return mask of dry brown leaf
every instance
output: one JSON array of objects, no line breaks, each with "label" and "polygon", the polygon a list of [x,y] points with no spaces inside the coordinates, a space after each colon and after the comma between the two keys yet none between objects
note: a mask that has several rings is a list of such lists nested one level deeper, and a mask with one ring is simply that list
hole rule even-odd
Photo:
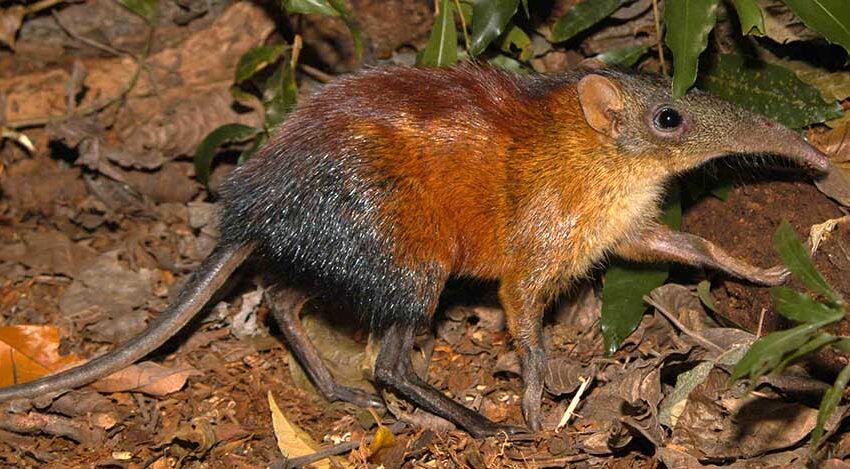
[{"label": "dry brown leaf", "polygon": [[175,368],[170,368],[148,361],[133,365],[93,383],[92,387],[102,392],[114,392],[131,391],[140,392],[154,396],[163,396],[177,391],[183,388],[189,376],[201,375],[202,373],[196,369],[188,366],[183,366]]},{"label": "dry brown leaf", "polygon": [[20,5],[16,5],[5,9],[0,9],[0,43],[6,43],[11,49],[15,49],[16,35],[22,24],[26,11],[25,7]]},{"label": "dry brown leaf", "polygon": [[764,19],[765,35],[781,44],[789,42],[810,40],[820,38],[819,34],[807,28],[803,22],[782,2],[778,0],[759,0],[759,6],[761,7]]},{"label": "dry brown leaf", "polygon": [[96,252],[88,247],[74,242],[63,233],[55,230],[48,231],[36,231],[25,233],[21,236],[24,240],[20,243],[8,244],[0,248],[0,260],[11,262],[18,262],[31,268],[39,273],[52,274],[61,274],[70,277],[74,277],[82,267],[95,257]]},{"label": "dry brown leaf", "polygon": [[58,352],[60,337],[59,329],[52,326],[19,325],[0,327],[0,387],[27,382],[39,378],[66,367],[80,359],[74,354],[60,356]]}]

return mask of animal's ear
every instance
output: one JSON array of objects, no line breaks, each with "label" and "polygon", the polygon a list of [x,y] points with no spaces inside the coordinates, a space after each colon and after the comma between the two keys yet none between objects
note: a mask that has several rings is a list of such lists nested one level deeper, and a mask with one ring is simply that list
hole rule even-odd
[{"label": "animal's ear", "polygon": [[618,115],[624,108],[621,89],[614,81],[601,75],[589,74],[581,79],[577,85],[578,95],[585,119],[590,126],[597,131],[613,138],[619,134]]}]

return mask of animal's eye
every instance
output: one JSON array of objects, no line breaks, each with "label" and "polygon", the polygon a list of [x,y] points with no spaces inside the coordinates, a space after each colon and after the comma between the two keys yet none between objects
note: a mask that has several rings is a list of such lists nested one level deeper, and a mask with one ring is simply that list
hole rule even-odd
[{"label": "animal's eye", "polygon": [[672,131],[678,128],[682,124],[683,120],[682,116],[675,110],[669,107],[662,107],[657,111],[653,120],[654,126],[661,131]]}]

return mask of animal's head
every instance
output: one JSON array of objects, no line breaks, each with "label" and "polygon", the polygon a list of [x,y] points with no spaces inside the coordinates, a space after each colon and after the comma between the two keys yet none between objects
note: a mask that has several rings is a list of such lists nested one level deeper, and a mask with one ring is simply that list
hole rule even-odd
[{"label": "animal's head", "polygon": [[672,174],[692,169],[712,159],[724,156],[745,157],[756,155],[773,155],[786,158],[807,169],[822,172],[828,168],[828,158],[808,143],[797,133],[765,117],[700,91],[692,90],[683,97],[675,100],[671,97],[670,82],[663,78],[645,75],[633,75],[611,70],[598,70],[585,75],[577,84],[578,95],[584,117],[588,125],[615,143],[622,154],[654,159]]}]

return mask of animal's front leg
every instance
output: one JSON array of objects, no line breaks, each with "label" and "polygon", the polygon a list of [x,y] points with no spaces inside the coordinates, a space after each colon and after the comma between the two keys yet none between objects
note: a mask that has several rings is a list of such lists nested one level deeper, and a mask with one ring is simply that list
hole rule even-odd
[{"label": "animal's front leg", "polygon": [[543,372],[545,361],[545,351],[542,330],[542,318],[545,305],[537,298],[523,287],[521,282],[503,279],[499,293],[500,299],[505,310],[508,329],[512,336],[520,358],[525,389],[522,401],[522,412],[527,425],[532,431],[540,431],[542,427],[542,413],[541,408],[543,388]]},{"label": "animal's front leg", "polygon": [[695,235],[674,231],[661,225],[652,229],[645,231],[639,240],[623,245],[618,249],[617,254],[625,259],[648,262],[669,261],[695,266],[711,268],[757,284],[768,285],[780,285],[789,277],[789,271],[781,265],[765,269],[753,266],[744,261],[734,257],[709,241]]}]

